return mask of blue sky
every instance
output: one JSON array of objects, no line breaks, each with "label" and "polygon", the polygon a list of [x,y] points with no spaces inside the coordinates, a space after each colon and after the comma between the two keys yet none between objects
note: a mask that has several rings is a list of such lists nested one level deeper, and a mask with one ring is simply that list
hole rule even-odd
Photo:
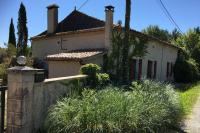
[{"label": "blue sky", "polygon": [[[59,21],[63,20],[72,10],[73,12],[75,5],[78,9],[81,4],[85,2],[85,0],[0,0],[0,47],[2,47],[4,42],[7,42],[8,38],[8,33],[11,16],[14,20],[15,30],[17,33],[17,20],[19,7],[21,2],[23,2],[26,8],[27,13],[29,37],[35,36],[46,29],[47,25],[47,11],[46,7],[50,4],[56,3],[59,7]],[[163,12],[161,8],[158,3],[158,0],[132,0],[131,23],[131,27],[139,31],[149,25],[158,25],[162,28],[167,29],[170,31],[176,27],[168,20],[168,19]],[[200,0],[162,0],[173,17],[183,32],[187,31],[190,28],[200,26],[200,16],[199,12]],[[91,16],[104,20],[105,16],[104,10],[104,6],[111,4],[111,5],[115,6],[114,20],[116,24],[118,20],[122,20],[124,25],[125,4],[125,0],[89,0],[87,4],[79,10]]]}]

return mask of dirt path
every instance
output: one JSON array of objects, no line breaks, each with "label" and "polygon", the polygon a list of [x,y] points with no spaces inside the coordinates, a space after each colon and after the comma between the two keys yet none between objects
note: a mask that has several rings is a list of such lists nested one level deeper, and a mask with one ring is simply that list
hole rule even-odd
[{"label": "dirt path", "polygon": [[187,133],[200,133],[200,97],[199,97],[197,102],[193,109],[192,113],[184,123],[185,126],[184,129]]}]

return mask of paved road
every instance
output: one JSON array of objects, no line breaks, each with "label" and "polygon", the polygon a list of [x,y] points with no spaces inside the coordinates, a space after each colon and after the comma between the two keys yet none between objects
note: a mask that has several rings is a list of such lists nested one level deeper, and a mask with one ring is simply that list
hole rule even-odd
[{"label": "paved road", "polygon": [[200,133],[200,96],[196,104],[193,109],[191,116],[189,116],[187,120],[186,120],[184,124],[185,124],[184,130],[188,133]]}]

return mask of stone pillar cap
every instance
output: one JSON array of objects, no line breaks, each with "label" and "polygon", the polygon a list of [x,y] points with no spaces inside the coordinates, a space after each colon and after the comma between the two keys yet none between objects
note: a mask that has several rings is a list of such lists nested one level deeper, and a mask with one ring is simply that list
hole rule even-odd
[{"label": "stone pillar cap", "polygon": [[8,72],[35,72],[41,70],[43,69],[36,69],[26,66],[16,66],[11,68],[10,69],[9,67]]}]

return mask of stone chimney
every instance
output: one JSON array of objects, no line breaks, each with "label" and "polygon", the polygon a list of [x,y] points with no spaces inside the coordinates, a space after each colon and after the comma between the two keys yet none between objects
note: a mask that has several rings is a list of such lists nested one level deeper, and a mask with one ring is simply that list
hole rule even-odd
[{"label": "stone chimney", "polygon": [[60,7],[55,4],[52,5],[49,5],[47,8],[48,12],[47,10],[47,33],[52,34],[50,33],[54,33],[57,27],[58,23],[58,8]]},{"label": "stone chimney", "polygon": [[113,19],[114,7],[110,5],[108,6],[106,6],[105,9],[105,47],[108,51],[109,50],[111,49],[112,37],[113,22]]}]

